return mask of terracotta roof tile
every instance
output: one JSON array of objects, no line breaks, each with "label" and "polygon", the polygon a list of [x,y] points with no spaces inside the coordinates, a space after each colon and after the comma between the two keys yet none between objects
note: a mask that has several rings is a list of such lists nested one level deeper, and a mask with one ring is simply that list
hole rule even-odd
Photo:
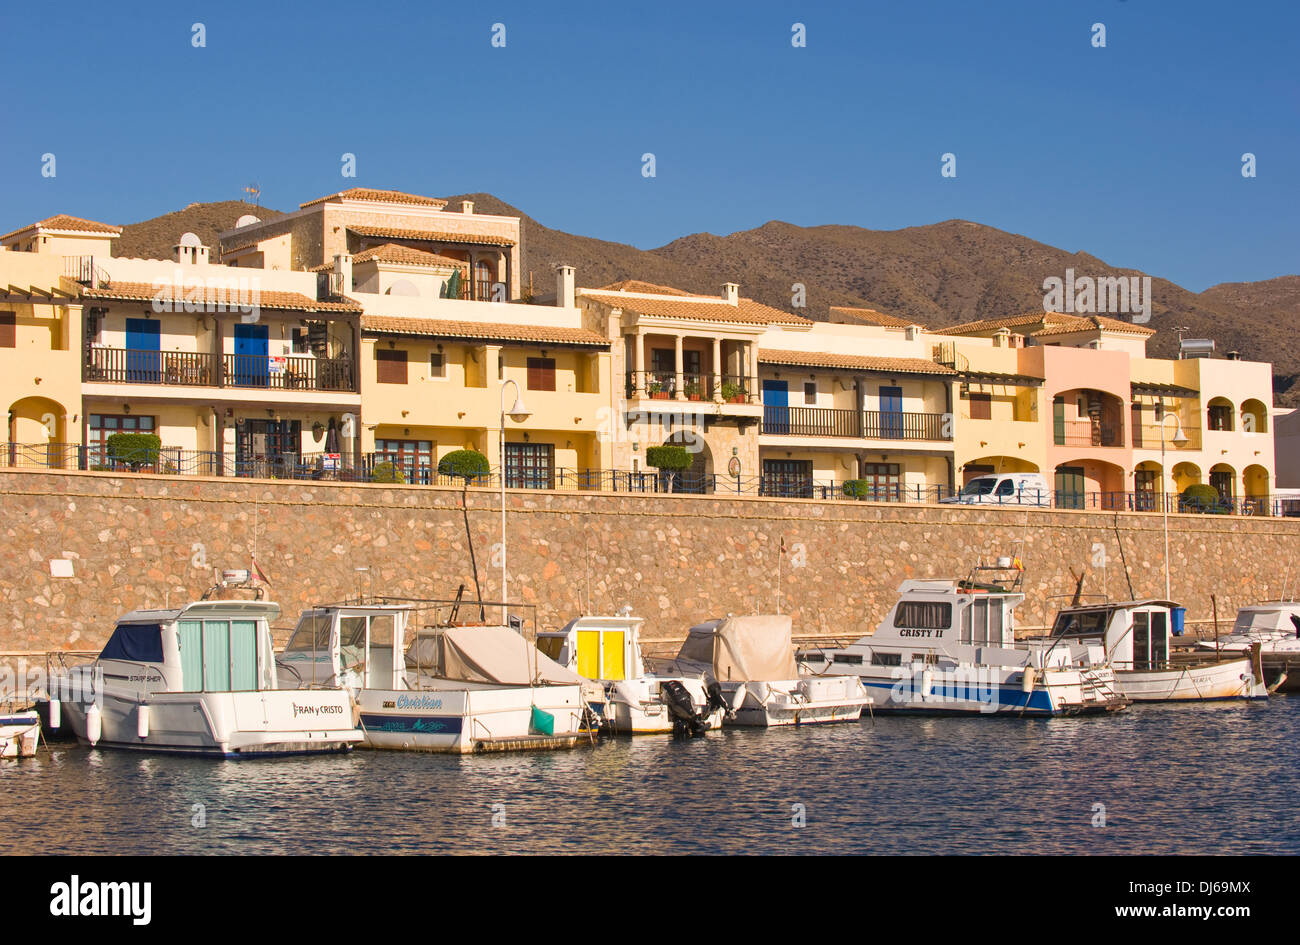
[{"label": "terracotta roof tile", "polygon": [[398,191],[356,187],[299,204],[301,209],[331,201],[346,200],[362,200],[424,206],[440,209],[446,206],[447,201]]},{"label": "terracotta roof tile", "polygon": [[830,311],[854,321],[877,326],[896,328],[904,328],[921,323],[913,319],[908,319],[882,313],[872,309],[837,306],[831,306]]},{"label": "terracotta roof tile", "polygon": [[93,233],[100,234],[121,235],[122,227],[97,222],[75,217],[65,214],[58,214],[0,236],[1,240],[32,230],[40,230],[60,232]]},{"label": "terracotta roof tile", "polygon": [[372,260],[397,264],[465,268],[468,264],[464,261],[414,248],[391,243],[387,243],[368,249],[354,255],[353,264]]},{"label": "terracotta roof tile", "polygon": [[812,325],[810,320],[758,303],[750,299],[740,299],[738,305],[732,305],[720,298],[675,294],[650,297],[596,289],[581,289],[579,295],[601,303],[651,317],[685,318],[694,320],[762,325],[772,324],[795,325]]},{"label": "terracotta roof tile", "polygon": [[[326,312],[359,313],[363,310],[360,304],[350,300],[336,299],[316,300],[304,294],[289,291],[255,290],[252,300],[247,298],[236,285],[225,292],[215,285],[204,286],[204,304],[223,304],[230,307],[238,306],[241,302],[255,303],[259,308],[307,312]],[[84,288],[82,295],[86,298],[113,301],[174,301],[173,283],[160,284],[109,281],[105,286]],[[182,285],[182,298],[177,304],[186,302],[185,294],[199,288],[199,286]]]},{"label": "terracotta roof tile", "polygon": [[425,318],[381,315],[363,315],[361,321],[362,331],[383,334],[397,334],[430,337],[560,344],[607,348],[610,343],[608,339],[596,332],[587,329],[514,324],[429,319]]},{"label": "terracotta roof tile", "polygon": [[633,279],[628,279],[615,282],[601,288],[601,291],[614,292],[627,292],[683,296],[691,296],[690,292],[672,287],[660,285]]},{"label": "terracotta roof tile", "polygon": [[510,246],[515,245],[515,240],[498,235],[456,233],[452,232],[405,229],[386,226],[348,225],[347,229],[361,236],[388,239],[403,239],[436,242],[484,245]]},{"label": "terracotta roof tile", "polygon": [[1093,315],[1083,316],[1054,312],[1044,312],[1040,311],[1011,316],[989,318],[936,329],[937,333],[952,335],[968,335],[1005,328],[1019,328],[1042,326],[1037,330],[1028,333],[1032,335],[1047,334],[1061,334],[1099,329],[1136,334],[1150,335],[1156,333],[1153,329],[1109,317]]},{"label": "terracotta roof tile", "polygon": [[958,372],[936,362],[921,358],[885,357],[862,356],[766,349],[758,351],[758,361],[762,363],[829,368],[850,371],[868,371],[893,374],[898,373],[923,374],[947,376],[956,376]]}]

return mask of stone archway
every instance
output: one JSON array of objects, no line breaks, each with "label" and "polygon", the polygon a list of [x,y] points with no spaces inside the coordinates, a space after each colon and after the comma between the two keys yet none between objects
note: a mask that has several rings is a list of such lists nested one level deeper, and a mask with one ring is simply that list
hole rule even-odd
[{"label": "stone archway", "polygon": [[704,494],[714,492],[712,454],[702,434],[689,430],[683,430],[672,434],[666,440],[664,445],[684,446],[692,455],[692,465],[685,471],[672,477],[672,491],[678,493]]}]

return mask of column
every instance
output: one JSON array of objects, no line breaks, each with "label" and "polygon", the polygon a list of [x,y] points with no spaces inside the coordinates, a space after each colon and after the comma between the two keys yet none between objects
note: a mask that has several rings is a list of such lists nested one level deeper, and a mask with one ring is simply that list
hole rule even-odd
[{"label": "column", "polygon": [[683,336],[679,332],[674,336],[675,348],[675,357],[674,368],[675,372],[674,399],[679,400],[685,400],[683,365]]},{"label": "column", "polygon": [[722,379],[721,350],[721,338],[715,337],[712,341],[712,400],[717,403],[721,403],[722,399],[721,390]]},{"label": "column", "polygon": [[638,329],[632,335],[634,347],[634,358],[633,393],[637,395],[644,395],[648,388],[645,375],[645,354],[644,337]]}]

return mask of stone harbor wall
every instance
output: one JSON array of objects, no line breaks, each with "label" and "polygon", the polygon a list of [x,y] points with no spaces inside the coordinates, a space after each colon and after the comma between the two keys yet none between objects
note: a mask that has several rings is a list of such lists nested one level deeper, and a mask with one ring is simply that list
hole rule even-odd
[{"label": "stone harbor wall", "polygon": [[[1058,596],[1073,591],[1072,570],[1089,572],[1084,591],[1129,597],[1124,561],[1135,597],[1163,596],[1163,530],[1159,514],[921,506],[751,498],[517,491],[508,492],[508,562],[511,599],[533,605],[542,628],[558,626],[579,613],[609,613],[627,604],[647,621],[645,638],[678,641],[693,622],[728,613],[770,612],[778,606],[794,616],[796,637],[853,638],[876,627],[905,577],[964,576],[976,559],[1019,552],[1027,568],[1020,627],[1047,625]],[[193,600],[211,585],[214,568],[246,568],[253,549],[284,612],[279,626],[292,627],[299,609],[364,593],[451,598],[460,584],[474,587],[458,489],[14,470],[1,472],[0,655],[99,648],[120,612]],[[1198,515],[1169,516],[1174,597],[1187,605],[1189,621],[1209,621],[1213,593],[1225,628],[1238,606],[1300,583],[1300,520]],[[500,597],[500,494],[470,489],[468,508],[484,599]]]}]

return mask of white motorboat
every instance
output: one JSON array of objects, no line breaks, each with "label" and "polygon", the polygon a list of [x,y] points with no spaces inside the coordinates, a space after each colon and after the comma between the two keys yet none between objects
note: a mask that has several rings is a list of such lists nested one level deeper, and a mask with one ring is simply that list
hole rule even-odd
[{"label": "white motorboat", "polygon": [[499,750],[573,747],[585,731],[584,678],[548,658],[510,626],[412,626],[426,612],[419,603],[380,601],[323,606],[302,613],[292,638],[278,660],[282,675],[305,689],[341,684],[353,695],[366,747],[459,753]]},{"label": "white motorboat", "polygon": [[41,725],[40,718],[36,711],[24,708],[0,706],[0,758],[17,758],[34,756],[39,746]]},{"label": "white motorboat", "polygon": [[259,600],[203,600],[175,609],[133,611],[120,618],[109,640],[93,664],[74,667],[50,679],[50,728],[69,726],[81,742],[94,746],[230,757],[347,750],[363,736],[353,725],[350,695],[336,687],[305,692],[280,686],[268,624],[281,613],[278,604]]},{"label": "white motorboat", "polygon": [[857,720],[872,700],[855,676],[820,676],[799,674],[792,638],[792,619],[785,615],[749,615],[715,619],[692,627],[676,657],[657,666],[659,672],[689,675],[701,674],[718,684],[729,709],[723,724],[764,727]]},{"label": "white motorboat", "polygon": [[1102,658],[1099,644],[1090,655],[1087,643],[1056,640],[1015,641],[1014,610],[1025,599],[1020,590],[1023,571],[1017,558],[1002,557],[991,566],[977,566],[966,579],[905,580],[899,588],[899,599],[873,633],[844,648],[808,651],[801,655],[809,671],[822,675],[847,675],[859,678],[875,700],[876,711],[919,714],[1011,714],[1017,716],[1052,716],[1111,711],[1128,704],[1116,690],[1113,674]]},{"label": "white motorboat", "polygon": [[1239,610],[1231,633],[1212,640],[1202,640],[1197,644],[1200,650],[1232,655],[1252,653],[1254,645],[1259,644],[1261,663],[1266,683],[1270,691],[1290,692],[1300,690],[1300,602],[1288,600],[1261,602],[1243,607]]},{"label": "white motorboat", "polygon": [[1183,632],[1184,609],[1172,601],[1151,599],[1074,605],[1059,611],[1054,622],[1053,638],[1088,645],[1090,653],[1101,647],[1100,658],[1112,666],[1120,694],[1136,702],[1161,702],[1267,698],[1268,693],[1257,647],[1250,656],[1235,652],[1218,658],[1202,650],[1179,659],[1172,652],[1171,639]]},{"label": "white motorboat", "polygon": [[668,733],[698,735],[721,727],[726,708],[720,687],[709,683],[702,673],[667,675],[647,672],[640,644],[640,631],[644,620],[625,612],[618,616],[586,616],[574,619],[561,630],[538,632],[537,646],[542,652],[581,676],[599,682],[604,690],[592,705],[609,731],[615,734]]}]

